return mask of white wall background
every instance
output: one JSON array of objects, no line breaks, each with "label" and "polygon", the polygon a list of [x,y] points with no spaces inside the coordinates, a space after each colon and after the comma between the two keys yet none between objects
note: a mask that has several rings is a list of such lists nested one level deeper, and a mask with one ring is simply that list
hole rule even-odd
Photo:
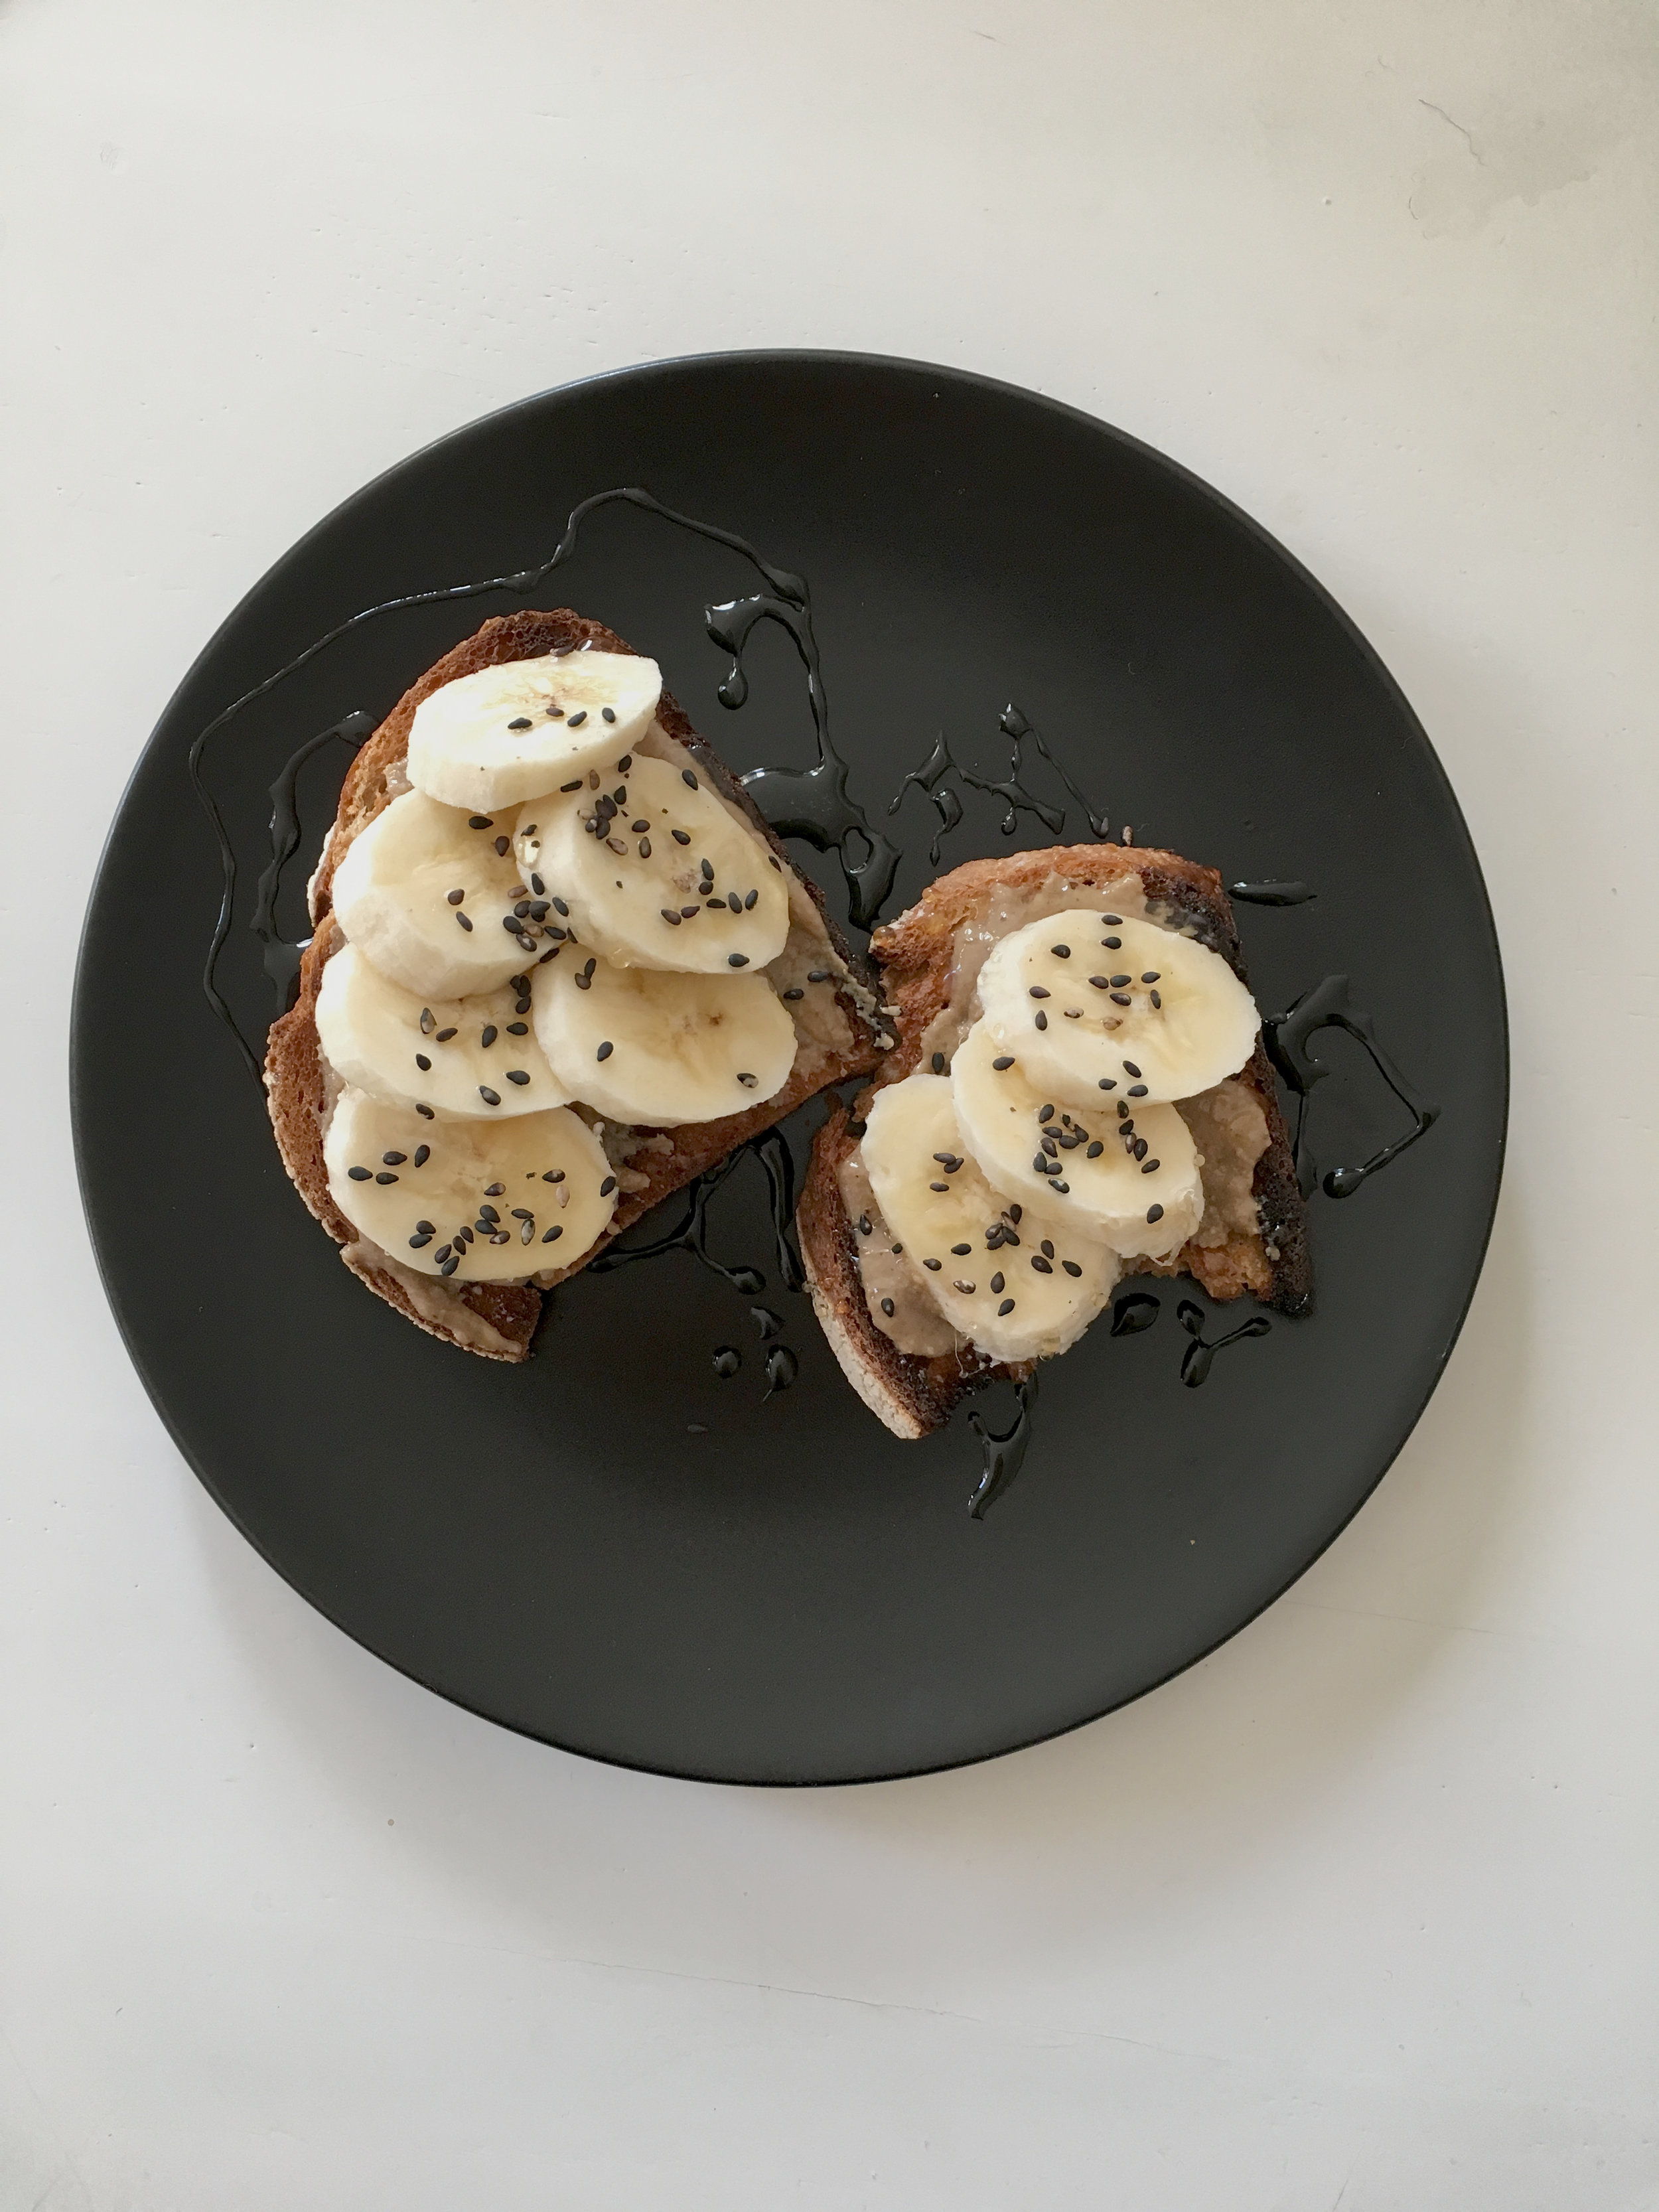
[{"label": "white wall background", "polygon": [[[1655,2148],[1654,1055],[1656,22],[1641,0],[2,0],[6,708],[0,732],[4,1280],[0,2212],[530,2212],[530,2208],[1128,2208],[1130,2212],[1607,2212],[1659,2203]],[[63,1076],[70,964],[100,833],[152,719],[210,629],[291,538],[363,479],[439,432],[538,386],[644,357],[756,343],[856,346],[963,363],[1056,393],[1163,447],[1254,511],[1334,589],[1395,667],[1454,776],[1487,868],[1511,976],[1516,1087],[1511,1166],[1489,1269],[1445,1385],[1376,1500],[1289,1598],[1204,1666],[1120,1717],[989,1768],[883,1788],[789,1796],[696,1788],[592,1767],[494,1731],[398,1680],[308,1612],[223,1522],[164,1439],[101,1305],[73,1191]]]}]

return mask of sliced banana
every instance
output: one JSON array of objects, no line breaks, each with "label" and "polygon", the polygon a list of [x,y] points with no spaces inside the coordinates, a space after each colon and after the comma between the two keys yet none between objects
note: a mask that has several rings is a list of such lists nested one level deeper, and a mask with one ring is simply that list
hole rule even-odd
[{"label": "sliced banana", "polygon": [[511,893],[520,883],[509,842],[516,817],[466,813],[412,791],[397,797],[350,843],[332,882],[333,912],[343,931],[382,974],[422,996],[463,997],[497,989],[524,966],[526,949],[511,913]]},{"label": "sliced banana", "polygon": [[977,990],[984,1018],[1037,1088],[1070,1105],[1097,1103],[1103,1095],[1163,1102],[1188,1097],[1238,1072],[1251,1057],[1261,1022],[1250,994],[1219,954],[1146,920],[1118,915],[1109,907],[1073,909],[1014,931],[994,947],[981,971]]},{"label": "sliced banana", "polygon": [[788,886],[763,842],[699,781],[695,770],[642,755],[622,772],[613,757],[597,789],[550,793],[522,808],[516,849],[525,880],[566,899],[582,943],[617,963],[703,974],[764,966],[782,951],[789,927]]},{"label": "sliced banana", "polygon": [[878,1091],[869,1110],[861,1152],[875,1196],[896,1241],[921,1265],[928,1290],[951,1325],[993,1358],[1013,1362],[1066,1351],[1102,1309],[1120,1272],[1116,1255],[1104,1243],[1045,1209],[1025,1206],[994,1186],[964,1149],[949,1078],[919,1073]]},{"label": "sliced banana", "polygon": [[1174,1105],[1138,1100],[1123,1115],[1104,1098],[1090,1109],[1066,1109],[1033,1085],[1019,1060],[983,1021],[974,1025],[953,1057],[951,1079],[963,1143],[988,1178],[1001,1190],[1043,1207],[1105,1242],[1121,1255],[1165,1258],[1187,1241],[1202,1218],[1204,1201],[1198,1157],[1187,1124]]},{"label": "sliced banana", "polygon": [[349,943],[329,957],[316,1003],[316,1023],[325,1056],[343,1081],[386,1103],[427,1108],[439,1117],[502,1118],[568,1104],[572,1094],[556,1081],[530,1024],[532,1001],[529,978],[520,973],[500,990],[465,998],[424,1000],[381,975],[355,945]]},{"label": "sliced banana", "polygon": [[571,946],[568,959],[537,969],[533,981],[535,1031],[556,1078],[582,1101],[616,1121],[660,1127],[714,1120],[747,1110],[783,1088],[793,1064],[798,1042],[793,1019],[763,977],[754,975],[694,975],[613,964]]},{"label": "sliced banana", "polygon": [[407,1106],[388,1104],[348,1086],[336,1103],[323,1146],[331,1196],[355,1228],[394,1258],[422,1273],[470,1282],[520,1279],[544,1268],[564,1267],[588,1250],[607,1227],[615,1208],[616,1179],[596,1135],[577,1115],[562,1107],[490,1123],[469,1119],[426,1123]]},{"label": "sliced banana", "polygon": [[580,650],[491,665],[441,687],[416,707],[408,741],[406,771],[414,787],[446,804],[474,811],[511,806],[623,754],[647,729],[660,698],[662,678],[654,660],[631,655]]}]

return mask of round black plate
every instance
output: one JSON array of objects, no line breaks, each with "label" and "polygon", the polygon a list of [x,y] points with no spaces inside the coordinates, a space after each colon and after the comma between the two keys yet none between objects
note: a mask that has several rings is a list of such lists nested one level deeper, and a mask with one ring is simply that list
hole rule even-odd
[{"label": "round black plate", "polygon": [[[958,372],[876,358],[781,352],[665,362],[537,397],[473,425],[393,469],[319,525],[241,603],[185,679],[141,760],[108,840],[87,924],[73,1023],[73,1092],[82,1188],[107,1291],[139,1372],[183,1454],[277,1571],[356,1639],[441,1693],[512,1728],[603,1759],[688,1776],[788,1784],[881,1778],[981,1759],[1070,1728],[1143,1692],[1237,1631],[1330,1543],[1401,1447],[1446,1361],[1481,1263],[1500,1172],[1507,1087],[1502,974],[1482,879],[1458,807],[1425,735],[1376,657],[1321,588],[1260,527],[1165,458],[1066,407]],[[1238,878],[1304,878],[1313,903],[1238,912],[1264,1013],[1342,971],[1395,1058],[1443,1111],[1425,1138],[1348,1200],[1312,1200],[1317,1310],[1222,1352],[1203,1388],[1183,1387],[1176,1290],[1149,1332],[1115,1339],[1103,1323],[1048,1370],[1024,1474],[981,1522],[967,1515],[981,1454],[963,1418],[925,1443],[896,1442],[859,1403],[771,1257],[760,1168],[747,1161],[714,1203],[713,1243],[771,1278],[750,1300],[679,1253],[562,1290],[526,1367],[473,1360],[422,1335],[359,1287],[285,1181],[258,1092],[198,981],[219,893],[218,856],[185,773],[190,740],[219,709],[348,613],[386,597],[542,561],[579,499],[624,482],[744,536],[811,582],[835,729],[860,799],[906,847],[892,913],[927,880],[932,808],[914,788],[891,825],[886,803],[940,731],[988,778],[1007,773],[998,711],[1017,700],[1115,821]],[[660,659],[670,686],[736,767],[812,757],[799,667],[781,632],[761,634],[745,710],[724,714],[702,606],[754,587],[738,557],[629,507],[610,507],[536,603],[576,605]],[[222,981],[252,1030],[271,1012],[246,915],[266,845],[267,787],[299,742],[353,708],[380,712],[442,651],[512,599],[392,614],[331,647],[216,739],[207,766],[244,862]],[[1348,1039],[1328,1031],[1316,1139],[1324,1165],[1369,1152],[1407,1126],[1401,1109]],[[325,747],[301,783],[307,840],[284,899],[289,926],[346,757]],[[998,802],[975,794],[941,865],[1052,838],[1028,818],[1005,841]],[[800,1379],[766,1402],[754,1303],[781,1313]],[[722,1343],[744,1352],[738,1376],[718,1380],[710,1355]],[[790,1132],[801,1157],[817,1107]]]}]

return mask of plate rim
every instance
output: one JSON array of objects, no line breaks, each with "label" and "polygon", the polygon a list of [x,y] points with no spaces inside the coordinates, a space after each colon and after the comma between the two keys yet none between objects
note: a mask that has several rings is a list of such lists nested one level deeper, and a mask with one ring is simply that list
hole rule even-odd
[{"label": "plate rim", "polygon": [[[1208,1658],[1260,1620],[1322,1559],[1370,1501],[1417,1430],[1455,1352],[1482,1278],[1504,1181],[1513,1077],[1506,980],[1491,894],[1465,814],[1439,753],[1401,684],[1364,633],[1326,586],[1266,526],[1182,461],[1101,416],[1031,387],[955,365],[854,349],[760,347],[672,355],[592,373],[525,394],[445,431],[382,468],[327,510],[252,581],[216,626],[173,687],[121,786],[92,872],[73,971],[68,1038],[70,1116],[77,1189],[101,1289],[129,1360],[175,1449],[227,1519],[276,1577],[352,1644],[432,1695],[507,1733],[608,1766],[714,1787],[792,1790],[878,1786],[991,1763],[1063,1738],[1139,1702]],[[604,1752],[489,1712],[366,1639],[269,1553],[183,1437],[143,1358],[112,1277],[112,1263],[88,1194],[85,990],[91,966],[91,924],[112,847],[131,799],[180,702],[255,596],[305,558],[314,542],[402,471],[493,423],[601,386],[650,380],[674,371],[774,368],[797,363],[941,378],[995,398],[1036,408],[1121,447],[1170,475],[1253,538],[1333,617],[1404,719],[1448,805],[1473,876],[1494,974],[1499,1051],[1498,1125],[1491,1197],[1467,1288],[1421,1396],[1395,1445],[1343,1517],[1286,1579],[1217,1638],[1135,1690],[1080,1717],[985,1751],[880,1771],[796,1778],[717,1772]]]}]

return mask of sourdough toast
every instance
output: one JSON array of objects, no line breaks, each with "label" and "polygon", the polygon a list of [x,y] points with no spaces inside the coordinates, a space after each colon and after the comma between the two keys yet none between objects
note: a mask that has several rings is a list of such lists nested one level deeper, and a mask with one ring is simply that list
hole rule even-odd
[{"label": "sourdough toast", "polygon": [[331,884],[350,842],[410,786],[404,768],[416,708],[441,687],[494,665],[581,649],[632,655],[636,651],[602,624],[564,609],[493,618],[443,657],[412,685],[356,756],[307,896],[314,934],[303,957],[296,1005],[271,1027],[264,1063],[269,1109],[284,1167],[313,1215],[342,1248],[343,1261],[369,1288],[425,1331],[486,1358],[522,1361],[543,1311],[543,1291],[576,1272],[654,1206],[826,1087],[871,1071],[885,1041],[865,967],[829,919],[818,889],[798,871],[744,790],[665,690],[648,738],[637,747],[695,771],[753,830],[778,863],[789,890],[790,932],[834,977],[834,993],[817,994],[811,1019],[796,1012],[797,1055],[783,1088],[750,1109],[720,1119],[659,1129],[592,1120],[618,1184],[615,1212],[605,1234],[568,1268],[543,1270],[526,1283],[452,1283],[409,1267],[359,1234],[330,1194],[324,1138],[339,1085],[323,1054],[317,1023],[317,1000],[326,964],[346,941],[332,915]]},{"label": "sourdough toast", "polygon": [[[803,1258],[818,1319],[854,1389],[894,1433],[916,1438],[943,1425],[962,1397],[991,1380],[1023,1380],[1032,1365],[996,1363],[963,1338],[926,1353],[901,1350],[873,1317],[847,1196],[866,1116],[876,1092],[925,1068],[946,1069],[978,1012],[977,977],[993,945],[1012,931],[1084,902],[1136,900],[1148,915],[1216,952],[1249,988],[1231,908],[1218,873],[1168,852],[1092,843],[968,863],[935,882],[915,905],[872,939],[883,1002],[897,1038],[851,1112],[834,1110],[817,1136],[797,1217]],[[1247,1291],[1287,1316],[1306,1311],[1312,1294],[1304,1205],[1270,1066],[1258,1034],[1253,1054],[1234,1076],[1182,1108],[1203,1149],[1204,1212],[1197,1230],[1169,1260],[1130,1259],[1127,1272],[1193,1278],[1212,1298],[1226,1301]]]}]

